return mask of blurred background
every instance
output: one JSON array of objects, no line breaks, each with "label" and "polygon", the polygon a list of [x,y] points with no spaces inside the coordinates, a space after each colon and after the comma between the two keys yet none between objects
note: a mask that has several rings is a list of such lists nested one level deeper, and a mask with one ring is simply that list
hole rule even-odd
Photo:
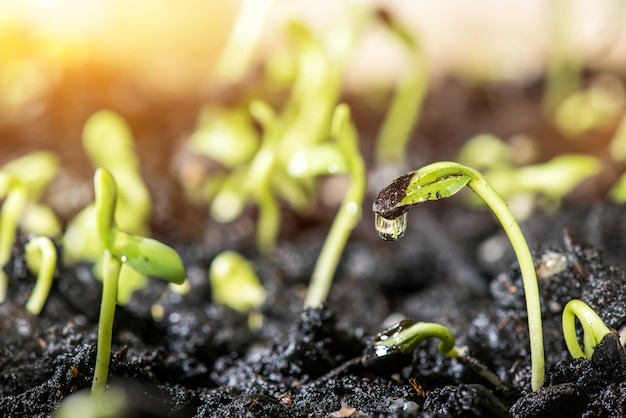
[{"label": "blurred background", "polygon": [[[474,134],[486,131],[509,137],[517,133],[533,133],[540,142],[551,136],[553,124],[542,110],[541,97],[552,65],[568,65],[582,74],[573,89],[589,87],[599,75],[615,94],[613,117],[600,130],[605,138],[580,141],[573,145],[555,134],[555,143],[567,143],[575,151],[594,152],[594,143],[606,145],[624,110],[623,81],[626,74],[626,2],[619,0],[533,0],[345,1],[247,0],[238,1],[94,0],[86,2],[67,0],[3,0],[0,4],[0,164],[28,151],[42,149],[57,152],[64,168],[50,194],[70,189],[75,196],[53,204],[56,210],[70,217],[90,199],[89,181],[92,170],[81,146],[81,130],[89,115],[100,109],[111,109],[123,116],[132,128],[144,175],[153,195],[165,192],[155,206],[156,213],[194,217],[202,211],[176,203],[183,199],[176,182],[180,161],[177,157],[197,125],[201,107],[208,103],[239,103],[256,94],[279,107],[290,87],[293,60],[289,56],[289,42],[285,29],[289,22],[298,21],[320,36],[354,18],[355,5],[391,15],[412,35],[423,54],[429,75],[425,108],[410,141],[420,142],[410,149],[428,156],[454,157],[456,151],[441,152],[440,147],[455,147]],[[407,61],[407,53],[385,26],[367,23],[352,47],[341,82],[343,98],[357,105],[354,111],[359,130],[376,129]],[[438,145],[444,135],[452,139]],[[547,151],[546,158],[561,151]]]}]

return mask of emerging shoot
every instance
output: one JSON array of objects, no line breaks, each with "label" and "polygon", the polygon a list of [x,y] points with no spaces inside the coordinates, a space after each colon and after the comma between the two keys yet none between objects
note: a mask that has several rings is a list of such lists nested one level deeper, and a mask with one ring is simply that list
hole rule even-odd
[{"label": "emerging shoot", "polygon": [[57,260],[57,253],[56,248],[50,239],[46,237],[35,237],[28,242],[25,247],[26,260],[29,270],[34,273],[37,272],[37,278],[35,286],[29,299],[26,305],[26,309],[35,315],[39,315],[48,297],[51,287],[56,268]]},{"label": "emerging shoot", "polygon": [[[572,357],[577,358],[591,358],[595,348],[606,334],[611,332],[594,310],[581,300],[575,299],[568,302],[563,309],[562,318],[562,324],[566,345]],[[583,334],[584,352],[580,347],[576,334],[576,330],[575,319],[578,319],[583,329]]]},{"label": "emerging shoot", "polygon": [[155,240],[125,233],[118,229],[114,216],[117,198],[117,187],[113,176],[106,169],[97,169],[94,179],[95,199],[95,223],[98,236],[104,248],[103,261],[103,281],[102,300],[99,320],[96,364],[92,386],[92,393],[96,398],[100,398],[106,386],[109,367],[113,323],[118,291],[118,284],[120,277],[120,268],[125,264],[142,275],[160,278],[176,284],[182,284],[186,279],[185,269],[179,256],[172,248]]},{"label": "emerging shoot", "polygon": [[456,346],[456,341],[452,332],[446,327],[437,323],[421,322],[415,322],[409,319],[405,319],[393,325],[377,335],[375,339],[366,347],[362,362],[366,368],[376,367],[377,363],[388,366],[395,359],[411,353],[424,341],[431,338],[437,338],[441,341],[438,346],[438,351],[444,356],[456,359],[465,364],[492,384],[498,389],[506,393],[508,389],[501,379],[477,359],[469,355],[466,347]]},{"label": "emerging shoot", "polygon": [[[381,191],[373,204],[373,210],[376,214],[376,225],[386,225],[378,219],[382,217],[388,220],[393,220],[403,215],[413,207],[421,202],[440,199],[452,196],[468,185],[490,208],[503,226],[517,256],[523,280],[528,320],[532,369],[532,389],[537,390],[543,383],[545,371],[541,313],[538,286],[533,260],[522,232],[506,204],[478,171],[454,162],[438,162],[426,166],[416,171],[407,173],[399,177]],[[394,235],[386,235],[386,228],[383,232],[384,238],[393,239]]]},{"label": "emerging shoot", "polygon": [[212,262],[209,272],[213,301],[221,303],[241,313],[245,313],[260,307],[265,300],[266,296],[265,290],[251,265],[244,257],[233,251],[226,251],[219,254]]}]

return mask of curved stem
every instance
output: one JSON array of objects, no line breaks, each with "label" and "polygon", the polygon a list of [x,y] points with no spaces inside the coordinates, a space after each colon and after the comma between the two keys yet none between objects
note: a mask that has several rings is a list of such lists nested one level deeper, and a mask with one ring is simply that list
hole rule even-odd
[{"label": "curved stem", "polygon": [[31,295],[26,305],[26,309],[35,315],[40,313],[48,297],[52,284],[57,261],[57,254],[55,246],[49,238],[45,237],[36,237],[26,244],[26,256],[28,260],[29,255],[36,251],[41,252],[41,261],[35,286]]},{"label": "curved stem", "polygon": [[[565,341],[569,352],[575,358],[591,358],[595,347],[610,330],[604,323],[600,317],[587,304],[580,300],[575,299],[568,302],[563,309],[562,318],[562,324]],[[575,319],[578,318],[583,329],[584,353],[580,346],[576,336]]]},{"label": "curved stem", "polygon": [[542,385],[545,373],[542,323],[538,283],[533,260],[528,245],[518,224],[506,204],[497,193],[487,182],[481,174],[475,170],[467,168],[473,174],[468,186],[488,205],[500,222],[511,243],[518,260],[522,276],[528,316],[528,322],[532,368],[531,386],[533,390],[537,390]]},{"label": "curved stem", "polygon": [[478,171],[454,162],[437,162],[424,167],[414,172],[407,173],[399,177],[381,191],[375,200],[372,209],[380,216],[390,219],[396,219],[421,202],[446,198],[458,192],[466,186],[470,187],[491,209],[503,227],[512,245],[518,260],[522,276],[528,319],[532,373],[531,381],[533,390],[537,390],[543,382],[545,371],[541,313],[539,291],[533,259],[521,229],[506,204]]},{"label": "curved stem", "polygon": [[106,387],[109,369],[113,325],[116,303],[119,274],[121,267],[121,262],[111,255],[109,251],[105,249],[103,264],[103,281],[102,298],[98,329],[97,354],[94,374],[91,391],[93,396],[97,398],[101,397]]}]

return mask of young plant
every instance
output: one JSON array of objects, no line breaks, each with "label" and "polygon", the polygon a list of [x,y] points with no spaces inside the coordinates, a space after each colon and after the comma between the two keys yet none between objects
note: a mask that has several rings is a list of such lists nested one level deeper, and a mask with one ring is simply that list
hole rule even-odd
[{"label": "young plant", "polygon": [[[562,324],[565,340],[568,350],[573,358],[591,358],[595,348],[606,334],[611,332],[594,310],[581,300],[575,299],[568,302],[563,309],[562,318]],[[576,334],[576,326],[575,321],[577,317],[583,329],[583,334],[584,352],[580,347]]]},{"label": "young plant", "polygon": [[98,236],[104,248],[103,261],[103,281],[102,300],[99,320],[97,354],[92,390],[93,396],[100,398],[105,388],[109,370],[112,331],[115,309],[118,293],[118,284],[122,265],[128,266],[139,273],[146,276],[160,278],[179,285],[185,282],[186,276],[184,265],[175,250],[164,244],[152,239],[126,233],[119,229],[115,221],[115,214],[117,198],[117,187],[113,176],[106,169],[97,169],[94,179],[95,199],[95,221]]},{"label": "young plant", "polygon": [[[103,168],[111,172],[117,183],[121,186],[117,198],[115,214],[115,220],[122,230],[133,234],[144,235],[149,234],[149,223],[151,208],[151,200],[148,190],[141,177],[139,161],[134,148],[134,141],[130,127],[120,115],[108,110],[100,110],[89,117],[83,128],[83,146],[93,166]],[[64,262],[69,264],[79,261],[95,262],[96,277],[102,269],[99,265],[103,248],[98,238],[94,218],[94,205],[88,205],[69,224],[64,236]],[[136,271],[123,266],[121,272],[122,278],[118,292],[118,302],[125,305],[129,302],[133,292],[147,284],[147,278]]]},{"label": "young plant", "polygon": [[57,253],[56,248],[51,240],[46,237],[40,236],[32,239],[25,245],[25,255],[27,264],[30,271],[34,274],[37,272],[37,278],[35,286],[29,299],[26,305],[26,309],[35,315],[39,315],[48,297],[51,287],[56,268],[57,260]]},{"label": "young plant", "polygon": [[421,202],[446,198],[455,194],[466,186],[473,190],[488,205],[500,222],[508,237],[516,254],[522,274],[528,319],[532,368],[532,389],[537,390],[543,382],[545,372],[541,312],[537,278],[532,257],[524,236],[517,222],[505,203],[482,175],[478,171],[454,162],[438,162],[426,166],[418,170],[402,175],[381,191],[373,204],[377,232],[382,238],[388,240],[398,240],[405,232],[407,211]]},{"label": "young plant", "polygon": [[266,292],[250,262],[234,251],[225,251],[216,256],[210,266],[209,273],[213,301],[227,306],[243,314],[248,314],[248,325],[250,329],[257,329],[261,327],[263,322],[263,317],[259,309],[266,299]]},{"label": "young plant", "polygon": [[503,392],[509,391],[507,387],[499,378],[477,359],[469,355],[466,347],[456,346],[456,341],[452,332],[446,327],[437,323],[423,322],[415,322],[409,319],[405,319],[378,334],[366,349],[362,361],[363,365],[367,368],[374,367],[379,363],[386,364],[399,356],[407,355],[413,351],[424,341],[431,338],[437,338],[441,341],[438,346],[438,352],[447,357],[454,358],[467,365]]},{"label": "young plant", "polygon": [[351,120],[349,106],[340,103],[335,110],[332,121],[331,136],[335,139],[335,143],[326,143],[304,149],[295,154],[289,165],[289,173],[295,177],[308,177],[324,174],[338,174],[347,173],[350,179],[350,184],[340,208],[322,248],[321,252],[312,275],[304,304],[305,308],[319,308],[327,298],[339,259],[350,234],[360,219],[362,203],[365,191],[366,173],[365,165],[359,150],[356,130]]},{"label": "young plant", "polygon": [[1,268],[8,262],[19,224],[23,225],[25,231],[35,233],[39,235],[55,235],[61,231],[60,223],[52,211],[47,207],[42,205],[37,202],[43,190],[57,173],[58,169],[58,160],[53,154],[46,152],[34,152],[8,162],[0,170],[0,199],[4,197],[4,202],[0,211],[0,303],[5,299],[9,279]]}]

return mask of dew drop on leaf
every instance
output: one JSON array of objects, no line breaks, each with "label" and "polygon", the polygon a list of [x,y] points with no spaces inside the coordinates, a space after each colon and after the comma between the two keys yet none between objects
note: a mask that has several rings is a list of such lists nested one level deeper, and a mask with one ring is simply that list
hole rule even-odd
[{"label": "dew drop on leaf", "polygon": [[396,241],[403,237],[407,227],[407,214],[406,212],[396,218],[392,219],[387,219],[375,212],[375,228],[381,238],[386,241]]}]

